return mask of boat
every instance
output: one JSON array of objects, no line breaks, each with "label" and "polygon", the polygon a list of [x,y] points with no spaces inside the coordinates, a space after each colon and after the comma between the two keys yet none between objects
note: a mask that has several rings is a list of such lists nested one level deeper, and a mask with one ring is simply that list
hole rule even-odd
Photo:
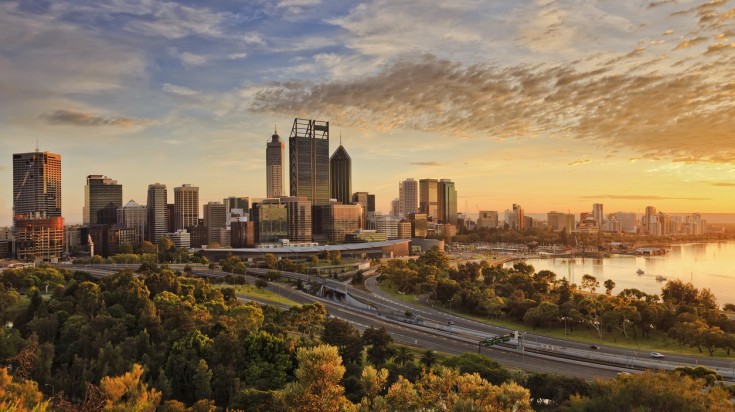
[{"label": "boat", "polygon": [[655,278],[655,280],[659,282],[666,281],[667,279],[667,277],[661,275],[657,275]]},{"label": "boat", "polygon": [[639,268],[636,272],[638,275],[643,275],[645,273],[644,270],[643,270]]}]

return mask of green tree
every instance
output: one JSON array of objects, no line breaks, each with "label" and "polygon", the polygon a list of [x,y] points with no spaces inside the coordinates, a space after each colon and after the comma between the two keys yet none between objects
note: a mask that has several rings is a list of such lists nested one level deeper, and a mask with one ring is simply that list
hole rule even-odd
[{"label": "green tree", "polygon": [[300,348],[297,352],[297,361],[299,366],[295,373],[296,381],[287,385],[283,390],[281,398],[285,406],[289,410],[303,412],[325,412],[332,411],[337,412],[354,410],[354,406],[344,395],[344,387],[339,384],[345,372],[342,360],[334,346],[320,345],[312,348]]},{"label": "green tree", "polygon": [[100,383],[100,389],[106,401],[103,411],[128,411],[132,410],[144,412],[148,411],[154,412],[161,400],[161,393],[154,389],[148,390],[147,387],[141,380],[143,369],[139,364],[134,364],[131,371],[124,374],[118,377],[104,377]]},{"label": "green tree", "polygon": [[607,295],[611,295],[612,291],[615,287],[616,285],[614,281],[610,279],[609,279],[604,282],[604,285],[606,292]]},{"label": "green tree", "polygon": [[588,411],[603,412],[634,411],[685,411],[689,412],[720,411],[732,411],[732,405],[729,401],[727,392],[719,387],[707,388],[705,380],[697,380],[675,373],[645,371],[640,373],[609,380],[597,380],[592,384],[588,395],[572,396],[568,407],[568,411]]}]

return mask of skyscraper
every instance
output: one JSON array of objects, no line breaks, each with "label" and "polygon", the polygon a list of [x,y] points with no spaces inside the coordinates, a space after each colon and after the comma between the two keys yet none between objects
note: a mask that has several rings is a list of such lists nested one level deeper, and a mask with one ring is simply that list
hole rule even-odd
[{"label": "skyscraper", "polygon": [[312,239],[312,212],[311,203],[304,197],[280,197],[281,203],[286,205],[288,220],[288,239],[295,242],[310,242]]},{"label": "skyscraper", "polygon": [[209,202],[203,206],[204,221],[204,225],[207,229],[208,237],[208,242],[212,243],[216,242],[223,246],[221,232],[226,229],[226,209],[224,203],[214,202]]},{"label": "skyscraper", "polygon": [[13,198],[14,220],[18,217],[24,218],[41,217],[48,218],[61,217],[61,155],[48,152],[40,152],[37,148],[36,152],[13,154]]},{"label": "skyscraper", "polygon": [[122,207],[122,185],[118,184],[117,181],[110,179],[106,176],[98,175],[88,175],[85,187],[85,204],[83,208],[83,224],[88,227],[92,225],[100,224],[111,225],[117,223],[117,209]]},{"label": "skyscraper", "polygon": [[136,239],[137,243],[143,242],[146,234],[147,212],[147,207],[143,205],[140,205],[132,199],[129,202],[117,210],[117,219],[118,223],[129,229],[135,229],[136,233]]},{"label": "skyscraper", "polygon": [[16,242],[16,254],[18,259],[25,260],[32,260],[39,259],[52,261],[58,259],[63,252],[64,230],[64,222],[61,212],[61,155],[45,152],[40,152],[37,147],[35,152],[17,154],[13,154],[13,230]]},{"label": "skyscraper", "polygon": [[289,139],[290,195],[306,197],[315,206],[329,204],[330,189],[329,184],[329,122],[295,118]]},{"label": "skyscraper", "polygon": [[330,197],[344,204],[350,204],[351,188],[351,158],[344,148],[341,144],[331,156],[329,164],[330,172]]},{"label": "skyscraper", "polygon": [[158,183],[148,185],[147,200],[147,222],[146,239],[155,244],[163,235],[167,230],[166,212],[167,206],[167,190],[166,185]]},{"label": "skyscraper", "polygon": [[194,187],[190,184],[182,184],[182,187],[174,187],[174,214],[173,218],[174,224],[174,231],[184,229],[190,226],[195,226],[199,218],[199,187]]},{"label": "skyscraper", "polygon": [[288,218],[288,211],[286,205],[278,199],[263,199],[262,201],[253,203],[252,212],[252,218],[255,223],[255,239],[256,243],[273,243],[288,238],[288,229],[289,225]]},{"label": "skyscraper", "polygon": [[272,198],[279,197],[284,195],[283,186],[283,163],[285,144],[281,142],[280,137],[275,130],[271,141],[267,143],[266,154],[266,198]]},{"label": "skyscraper", "polygon": [[440,222],[445,223],[456,224],[457,220],[457,196],[454,183],[449,179],[441,179],[438,184],[438,218]]},{"label": "skyscraper", "polygon": [[428,216],[434,219],[438,219],[438,183],[437,179],[419,179],[419,212]]},{"label": "skyscraper", "polygon": [[412,213],[416,213],[418,210],[419,195],[418,182],[412,178],[409,178],[399,183],[399,214],[404,217]]},{"label": "skyscraper", "polygon": [[602,227],[604,220],[603,208],[603,204],[598,203],[594,203],[596,204],[593,204],[593,219],[595,220],[597,228],[602,228]]}]

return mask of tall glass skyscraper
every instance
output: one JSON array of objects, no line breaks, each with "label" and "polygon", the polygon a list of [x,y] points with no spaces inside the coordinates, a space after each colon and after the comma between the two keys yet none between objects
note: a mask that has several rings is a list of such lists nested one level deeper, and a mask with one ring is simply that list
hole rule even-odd
[{"label": "tall glass skyscraper", "polygon": [[351,158],[342,145],[340,145],[331,156],[329,165],[330,173],[331,198],[335,199],[343,204],[349,204],[351,195]]},{"label": "tall glass skyscraper", "polygon": [[117,223],[117,209],[122,207],[123,194],[122,193],[122,185],[111,179],[106,176],[98,175],[88,175],[85,187],[85,204],[83,210],[83,225],[88,226],[99,224],[111,225]]},{"label": "tall glass skyscraper", "polygon": [[306,197],[315,206],[329,204],[330,192],[329,177],[329,122],[295,118],[289,139],[290,195]]},{"label": "tall glass skyscraper", "polygon": [[148,185],[147,204],[147,210],[148,214],[147,223],[147,234],[146,239],[155,244],[166,232],[167,228],[166,219],[167,197],[167,190],[166,185],[158,183]]}]

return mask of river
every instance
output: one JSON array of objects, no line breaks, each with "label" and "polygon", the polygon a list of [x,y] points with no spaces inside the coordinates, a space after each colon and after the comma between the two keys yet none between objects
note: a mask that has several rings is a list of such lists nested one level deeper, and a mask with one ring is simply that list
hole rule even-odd
[{"label": "river", "polygon": [[[731,242],[671,244],[669,252],[665,255],[647,257],[639,256],[617,255],[602,259],[584,258],[567,258],[525,259],[527,263],[533,265],[536,271],[549,270],[557,274],[558,278],[565,277],[573,283],[579,284],[584,274],[595,276],[600,283],[599,291],[604,292],[603,282],[610,278],[617,284],[611,293],[616,294],[626,288],[635,288],[650,294],[659,294],[666,281],[657,280],[657,276],[663,276],[668,280],[679,279],[685,282],[690,282],[699,289],[709,288],[716,297],[719,304],[735,303],[735,242]],[[640,275],[636,273],[640,268],[644,273]]]}]

